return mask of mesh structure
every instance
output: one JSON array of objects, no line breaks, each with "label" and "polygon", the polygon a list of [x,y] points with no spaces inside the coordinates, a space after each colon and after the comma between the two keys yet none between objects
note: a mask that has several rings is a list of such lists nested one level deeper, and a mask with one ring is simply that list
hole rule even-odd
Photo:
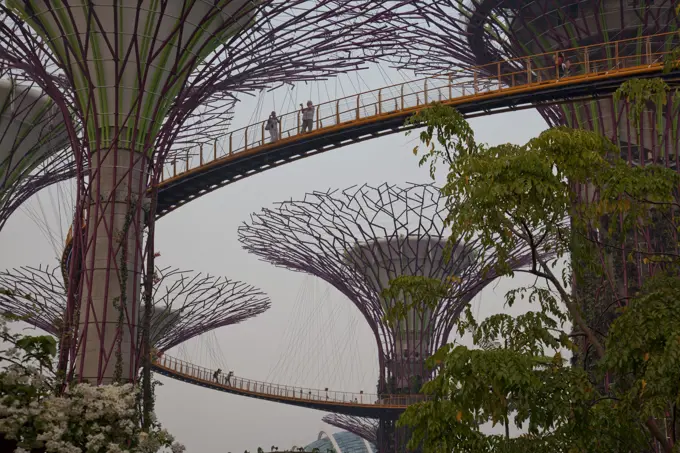
[{"label": "mesh structure", "polygon": [[[425,364],[426,358],[445,344],[460,312],[487,284],[496,278],[494,252],[475,241],[466,244],[458,242],[447,248],[447,235],[443,220],[447,212],[442,194],[433,185],[410,185],[404,188],[384,184],[377,187],[366,185],[341,191],[316,192],[306,195],[303,200],[281,202],[275,209],[264,209],[239,229],[239,237],[245,249],[278,266],[320,277],[340,291],[361,311],[372,330],[378,343],[379,376],[378,393],[385,395],[418,393],[423,382],[428,380],[432,374]],[[426,310],[412,309],[396,322],[387,322],[386,318],[396,301],[383,298],[381,294],[391,280],[400,276],[419,276],[451,283],[447,294]],[[406,441],[406,435],[394,440],[394,420],[381,420],[380,432],[384,434],[379,442],[381,451],[392,451]],[[529,262],[531,256],[524,250],[515,250],[510,258],[513,268],[521,267]]]},{"label": "mesh structure", "polygon": [[323,417],[322,421],[336,427],[354,434],[366,440],[372,444],[377,444],[377,436],[378,424],[375,420],[362,417],[337,414],[329,414]]},{"label": "mesh structure", "polygon": [[[0,64],[20,71],[40,85],[60,109],[75,159],[77,182],[76,204],[80,212],[74,216],[73,263],[69,271],[66,328],[78,332],[61,353],[60,363],[70,363],[68,374],[94,383],[111,382],[115,368],[123,368],[123,379],[135,380],[139,310],[143,277],[153,270],[155,195],[146,191],[157,185],[165,161],[174,154],[189,152],[191,147],[214,139],[228,128],[236,95],[301,80],[319,79],[360,67],[362,63],[384,53],[392,33],[382,17],[387,4],[379,2],[322,0],[314,2],[303,0],[100,0],[8,0],[0,4]],[[143,232],[146,227],[149,233],[145,244]]]},{"label": "mesh structure", "polygon": [[[152,346],[159,352],[168,350],[192,338],[221,327],[239,323],[262,313],[270,307],[270,300],[263,292],[245,283],[177,269],[166,268],[156,270],[150,338]],[[22,267],[0,273],[0,310],[19,317],[24,321],[53,335],[61,336],[64,316],[66,311],[66,290],[60,267]],[[139,335],[137,342],[142,341]]]},{"label": "mesh structure", "polygon": [[305,452],[317,451],[321,453],[325,453],[331,451],[338,453],[377,453],[375,445],[368,443],[360,437],[350,432],[341,432],[329,434],[321,432],[317,440],[304,447]]},{"label": "mesh structure", "polygon": [[0,230],[14,211],[26,200],[42,188],[74,176],[75,170],[68,146],[68,138],[61,120],[61,113],[56,109],[54,101],[43,92],[35,82],[20,79],[11,70],[0,71]]}]

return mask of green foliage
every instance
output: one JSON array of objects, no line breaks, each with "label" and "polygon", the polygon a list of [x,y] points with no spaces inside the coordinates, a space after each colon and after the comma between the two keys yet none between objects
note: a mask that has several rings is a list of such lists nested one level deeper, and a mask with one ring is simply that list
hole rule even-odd
[{"label": "green foliage", "polygon": [[[508,259],[515,248],[524,244],[537,251],[551,251],[559,257],[570,251],[570,227],[566,221],[569,215],[579,210],[578,220],[585,226],[597,221],[603,215],[615,215],[629,212],[635,199],[627,200],[628,195],[643,197],[652,189],[672,189],[672,182],[678,180],[674,171],[654,166],[631,169],[618,156],[618,149],[609,141],[592,132],[554,127],[522,146],[507,144],[492,147],[478,146],[477,153],[459,157],[451,166],[451,171],[442,192],[448,197],[449,214],[446,220],[455,238],[470,239],[478,236],[486,246],[494,248],[501,260],[501,273],[509,273]],[[580,184],[590,184],[603,190],[599,200],[577,206],[578,197],[573,188]],[[671,192],[665,193],[665,200]]]},{"label": "green foliage", "polygon": [[21,349],[25,355],[23,361],[26,362],[33,360],[37,361],[41,368],[51,368],[53,359],[56,355],[57,351],[57,342],[55,338],[51,336],[26,336],[18,338],[15,344],[17,348]]},{"label": "green foliage", "polygon": [[385,321],[389,323],[405,317],[410,309],[422,310],[436,307],[440,300],[447,295],[451,285],[457,278],[453,276],[446,281],[437,279],[404,275],[391,280],[389,287],[384,289],[381,294],[384,299],[393,301],[387,305]]},{"label": "green foliage", "polygon": [[[434,180],[437,164],[442,162],[450,164],[456,157],[474,152],[475,145],[474,132],[465,119],[457,110],[436,103],[431,107],[419,112],[408,119],[405,125],[414,124],[426,126],[419,136],[420,140],[426,147],[419,162],[421,166],[429,161],[430,175]],[[417,146],[412,150],[416,156],[421,149]]]},{"label": "green foliage", "polygon": [[[494,266],[499,275],[512,276],[512,258],[517,249],[529,250],[533,261],[524,271],[536,277],[536,284],[508,292],[505,302],[510,306],[522,298],[538,309],[516,317],[501,313],[478,322],[468,309],[458,325],[459,333],[471,332],[476,349],[454,344],[446,346],[428,361],[438,374],[421,389],[433,398],[409,408],[399,422],[413,429],[412,446],[420,446],[424,452],[458,451],[473,453],[544,451],[571,453],[582,452],[652,452],[657,444],[667,453],[680,450],[675,434],[677,405],[680,401],[680,299],[679,256],[675,251],[656,253],[647,246],[630,245],[630,235],[649,235],[649,228],[658,228],[660,218],[673,226],[667,240],[676,242],[677,190],[680,178],[674,170],[655,165],[629,166],[615,144],[593,132],[563,128],[549,129],[524,145],[504,144],[496,146],[478,145],[460,113],[438,105],[431,113],[423,112],[417,119],[430,125],[420,138],[429,148],[420,165],[429,161],[431,176],[436,162],[445,161],[449,173],[442,191],[447,198],[448,215],[445,220],[454,240],[480,240],[497,262]],[[602,331],[592,325],[593,315],[583,316],[596,292],[610,291],[611,307],[620,302],[615,290],[623,284],[615,278],[614,262],[624,249],[633,263],[654,263],[666,276],[647,279],[642,290],[629,296],[627,307]],[[404,316],[405,310],[435,304],[457,281],[442,282],[418,277],[399,277],[383,295],[396,301],[392,316]],[[667,100],[668,88],[656,81],[626,83],[617,94],[617,100],[626,99],[638,119],[647,102],[662,106]],[[563,360],[561,353],[577,349],[576,342],[592,346],[590,366],[572,367]],[[572,292],[571,283],[588,275],[595,275],[603,282],[599,288],[582,286]],[[567,267],[560,277],[554,272],[558,259],[570,257],[576,268]],[[674,451],[663,432],[663,415],[670,417],[670,436],[679,447]],[[505,434],[485,434],[485,425],[503,425]],[[524,436],[510,435],[510,425],[523,430]],[[568,333],[563,326],[567,321],[574,327]]]},{"label": "green foliage", "polygon": [[661,413],[680,401],[680,279],[676,276],[660,276],[651,280],[640,295],[632,300],[620,316],[612,324],[607,341],[607,352],[604,367],[623,377],[613,384],[618,392],[625,396],[625,400],[635,404],[641,412],[650,416]]},{"label": "green foliage", "polygon": [[628,117],[638,130],[643,111],[647,108],[647,102],[652,102],[660,113],[663,113],[663,107],[666,105],[670,88],[662,79],[658,78],[652,79],[632,79],[623,83],[615,93],[614,99],[617,104],[622,98],[629,104],[629,110]]},{"label": "green foliage", "polygon": [[[664,354],[673,354],[680,342],[677,313],[663,322],[668,327],[667,342],[658,344],[658,335],[643,336],[639,341],[635,333],[643,329],[653,332],[650,326],[672,310],[680,312],[680,285],[668,294],[664,282],[655,282],[663,288],[665,311],[647,302],[660,297],[654,290],[634,303],[612,326],[611,343],[601,364],[601,373],[613,361],[612,369],[623,375],[638,374],[641,366],[650,368],[647,382],[652,382],[654,372],[660,389],[637,379],[612,385],[607,391],[602,391],[583,369],[570,366],[562,357],[561,351],[574,346],[558,320],[543,311],[531,312],[515,317],[504,314],[492,316],[477,324],[468,309],[459,326],[461,332],[472,326],[475,349],[453,344],[445,346],[429,359],[428,365],[438,370],[437,376],[422,388],[431,399],[408,408],[398,423],[412,429],[411,447],[420,446],[424,453],[455,451],[474,453],[512,453],[549,451],[558,453],[631,451],[650,452],[650,436],[643,426],[645,419],[679,398],[680,366],[675,355],[670,362]],[[653,370],[651,355],[659,351],[658,367],[668,366],[673,372]],[[504,426],[505,434],[485,434],[489,426]],[[510,426],[523,430],[522,436],[510,434]]]}]

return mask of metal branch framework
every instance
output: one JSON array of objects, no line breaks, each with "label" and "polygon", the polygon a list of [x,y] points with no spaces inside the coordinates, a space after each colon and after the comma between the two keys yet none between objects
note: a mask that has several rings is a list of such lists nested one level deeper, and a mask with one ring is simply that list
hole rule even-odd
[{"label": "metal branch framework", "polygon": [[378,424],[377,420],[362,417],[337,414],[328,414],[322,418],[322,421],[336,427],[354,434],[362,438],[375,445],[377,444],[378,440],[377,438]]},{"label": "metal branch framework", "polygon": [[0,230],[14,211],[29,197],[45,187],[74,176],[74,170],[68,147],[68,140],[60,113],[56,108],[54,103],[33,81],[23,79],[11,70],[0,70]]},{"label": "metal branch framework", "polygon": [[[270,308],[270,299],[260,290],[245,283],[189,271],[167,268],[156,270],[151,325],[151,345],[160,352],[166,351],[192,338],[224,326],[236,324],[258,315]],[[66,306],[66,290],[60,267],[22,267],[0,273],[0,308],[3,312],[21,317],[24,321],[53,335],[61,335]],[[142,341],[140,335],[136,342]]]},{"label": "metal branch framework", "polygon": [[[70,270],[66,324],[75,326],[78,335],[69,345],[70,371],[81,379],[98,383],[112,381],[116,362],[123,358],[124,379],[134,379],[138,352],[135,346],[142,277],[152,266],[155,197],[146,198],[147,188],[157,185],[165,161],[172,152],[187,152],[189,146],[203,143],[226,131],[236,94],[303,80],[320,79],[359,68],[363,63],[387,52],[394,34],[382,16],[392,2],[279,0],[124,0],[118,1],[8,0],[0,5],[0,62],[35,80],[60,109],[75,157],[78,184],[76,204],[84,213],[74,216],[73,265]],[[150,240],[144,245],[143,230],[148,226]]]},{"label": "metal branch framework", "polygon": [[29,324],[54,335],[59,335],[66,307],[66,293],[59,267],[41,267],[36,268],[30,267],[17,268],[10,271],[0,272],[0,309],[3,313],[18,316]]},{"label": "metal branch framework", "polygon": [[[405,188],[384,184],[377,187],[366,185],[341,191],[315,192],[306,195],[303,200],[282,202],[274,209],[266,209],[251,216],[251,220],[239,228],[239,238],[245,249],[276,265],[320,277],[342,292],[362,313],[377,339],[380,370],[379,393],[416,393],[420,385],[432,373],[425,367],[425,359],[446,342],[459,313],[496,275],[494,268],[495,258],[491,251],[476,242],[455,244],[450,252],[445,249],[448,236],[443,222],[446,212],[445,202],[438,189],[430,185],[410,185]],[[444,281],[453,276],[450,292],[433,307],[424,311],[412,310],[401,320],[395,323],[385,323],[385,316],[394,304],[394,300],[386,300],[380,295],[392,279],[404,275],[421,276]],[[515,250],[512,259],[516,268],[525,265],[531,257],[523,250]]]}]

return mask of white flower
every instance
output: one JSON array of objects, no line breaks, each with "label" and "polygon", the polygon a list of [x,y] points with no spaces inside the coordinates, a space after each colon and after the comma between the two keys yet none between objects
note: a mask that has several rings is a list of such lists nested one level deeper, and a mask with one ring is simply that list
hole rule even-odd
[{"label": "white flower", "polygon": [[[65,395],[57,396],[52,393],[53,379],[40,373],[40,368],[36,366],[25,366],[9,365],[0,372],[0,432],[5,438],[18,440],[27,444],[34,443],[42,445],[48,453],[159,453],[167,448],[173,453],[183,453],[185,449],[165,430],[154,429],[147,433],[141,431],[137,405],[140,389],[130,384],[122,385],[94,386],[87,384],[79,384],[70,387]],[[23,351],[15,349],[3,353],[15,355],[23,360]],[[6,322],[0,316],[0,331],[7,332]],[[22,391],[21,387],[31,387],[31,392]],[[17,449],[15,453],[29,453],[23,449]],[[151,419],[156,420],[155,415],[151,413]]]},{"label": "white flower", "polygon": [[186,449],[184,445],[177,443],[173,443],[171,446],[171,452],[174,453],[184,453]]}]

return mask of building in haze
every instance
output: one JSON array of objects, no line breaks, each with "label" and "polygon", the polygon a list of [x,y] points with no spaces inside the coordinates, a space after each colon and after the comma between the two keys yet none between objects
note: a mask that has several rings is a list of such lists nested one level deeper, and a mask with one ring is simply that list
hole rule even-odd
[{"label": "building in haze", "polygon": [[318,448],[319,453],[326,453],[333,450],[336,453],[378,453],[375,445],[350,432],[343,431],[331,434],[321,431],[317,437],[319,438],[305,447],[305,452],[311,452]]}]

